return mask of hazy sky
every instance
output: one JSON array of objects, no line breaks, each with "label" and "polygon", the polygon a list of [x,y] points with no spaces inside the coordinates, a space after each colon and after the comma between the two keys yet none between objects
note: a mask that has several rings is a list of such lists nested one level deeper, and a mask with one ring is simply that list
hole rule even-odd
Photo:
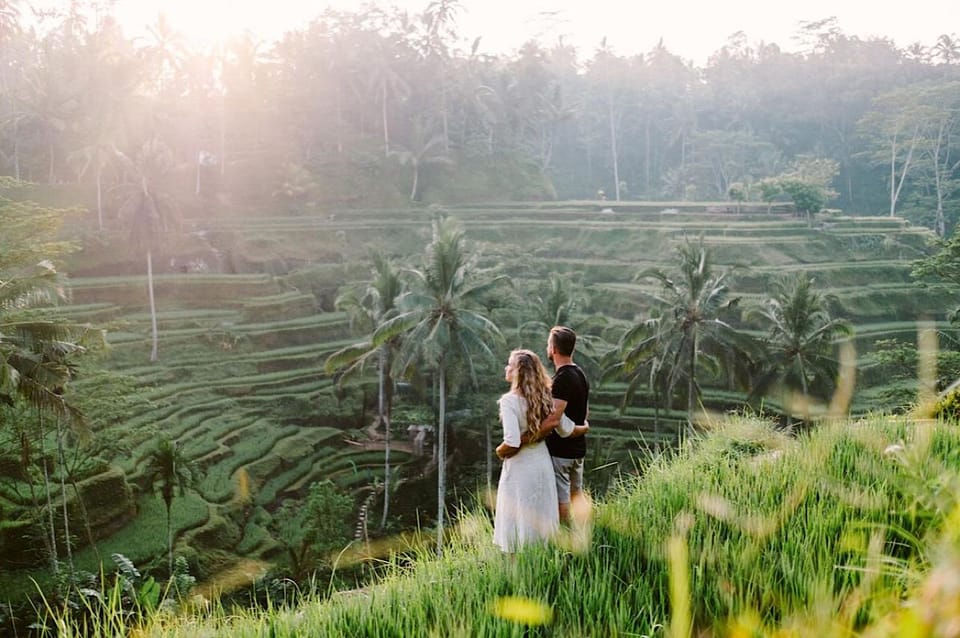
[{"label": "hazy sky", "polygon": [[[702,0],[695,2],[676,0],[460,0],[463,10],[458,19],[459,32],[466,42],[483,35],[481,50],[488,53],[510,52],[532,37],[551,43],[561,34],[588,56],[604,36],[615,51],[622,54],[648,51],[662,38],[669,50],[701,65],[737,31],[745,32],[750,42],[775,42],[786,50],[793,50],[800,22],[835,16],[842,31],[850,35],[889,37],[901,48],[918,41],[931,46],[939,35],[960,33],[960,0],[912,0],[906,3],[875,0]],[[284,31],[302,25],[320,13],[325,5],[343,9],[358,9],[365,3],[349,0],[115,0],[115,13],[131,35],[155,19],[161,8],[180,31],[193,40],[217,41],[229,34],[249,29],[270,41],[280,36]],[[417,13],[422,10],[430,0],[396,0],[376,3],[397,6]],[[56,0],[38,0],[36,4],[56,4]]]}]

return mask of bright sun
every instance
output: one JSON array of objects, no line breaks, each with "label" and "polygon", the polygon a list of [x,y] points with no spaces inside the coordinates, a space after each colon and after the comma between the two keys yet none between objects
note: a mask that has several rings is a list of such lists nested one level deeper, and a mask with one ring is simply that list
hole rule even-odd
[{"label": "bright sun", "polygon": [[194,45],[205,46],[220,44],[247,31],[253,32],[257,38],[277,37],[299,17],[289,15],[289,3],[274,2],[275,10],[266,13],[257,3],[229,0],[120,0],[114,7],[114,12],[122,25],[136,31],[156,29],[159,14],[163,13],[170,27]]}]

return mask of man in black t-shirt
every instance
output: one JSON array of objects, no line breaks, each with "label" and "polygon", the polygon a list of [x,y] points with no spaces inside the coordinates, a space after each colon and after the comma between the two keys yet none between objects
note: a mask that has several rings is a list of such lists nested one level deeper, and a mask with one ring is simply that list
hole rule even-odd
[{"label": "man in black t-shirt", "polygon": [[[547,346],[547,357],[553,362],[555,369],[552,386],[554,401],[554,412],[541,425],[541,433],[549,432],[545,440],[553,461],[557,486],[560,521],[569,522],[571,501],[579,497],[583,487],[583,461],[586,451],[585,433],[590,429],[587,422],[589,393],[589,383],[580,367],[575,364],[572,357],[576,342],[576,333],[568,327],[556,326],[550,330]],[[576,425],[572,430],[560,432],[557,428],[564,414]]]}]

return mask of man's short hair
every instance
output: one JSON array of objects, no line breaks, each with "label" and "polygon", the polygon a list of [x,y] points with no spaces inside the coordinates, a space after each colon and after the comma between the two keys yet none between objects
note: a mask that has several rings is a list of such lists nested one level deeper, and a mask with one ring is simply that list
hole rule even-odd
[{"label": "man's short hair", "polygon": [[563,356],[570,356],[573,354],[576,342],[576,333],[570,328],[563,326],[555,326],[550,331],[550,339],[554,350],[559,354]]}]

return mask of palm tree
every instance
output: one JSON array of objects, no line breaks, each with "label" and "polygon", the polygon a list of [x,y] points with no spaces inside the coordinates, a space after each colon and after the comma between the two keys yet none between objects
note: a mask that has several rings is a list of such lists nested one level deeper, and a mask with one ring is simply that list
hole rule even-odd
[{"label": "palm tree", "polygon": [[[0,270],[0,404],[12,405],[21,400],[35,408],[38,416],[36,438],[39,442],[48,517],[42,519],[44,545],[50,558],[53,574],[59,573],[50,473],[44,446],[47,435],[44,429],[43,413],[48,410],[57,416],[57,443],[64,503],[64,536],[71,567],[72,559],[69,537],[69,524],[66,515],[65,469],[62,442],[64,420],[74,425],[83,425],[83,417],[78,409],[64,399],[64,389],[75,373],[72,356],[85,350],[78,340],[79,331],[76,327],[60,322],[32,317],[29,313],[34,307],[51,303],[65,294],[58,275],[50,262],[42,262],[33,269],[14,274]],[[32,438],[20,423],[20,456],[25,474],[29,475],[32,455]],[[33,502],[39,510],[39,501]]]},{"label": "palm tree", "polygon": [[0,34],[6,35],[14,33],[19,30],[20,10],[16,5],[19,4],[19,0],[0,0]]},{"label": "palm tree", "polygon": [[440,113],[441,117],[443,151],[446,155],[450,151],[449,138],[449,128],[447,68],[451,61],[449,42],[453,42],[456,38],[456,30],[455,26],[457,14],[463,9],[460,0],[432,0],[428,5],[423,16],[427,26],[427,32],[424,39],[423,47],[426,58],[430,61],[436,61],[439,68]]},{"label": "palm tree", "polygon": [[88,144],[70,154],[68,159],[78,165],[78,179],[82,179],[89,171],[93,170],[96,188],[97,211],[98,231],[103,232],[103,171],[109,167],[111,160],[116,156],[116,148],[111,143],[101,139]]},{"label": "palm tree", "polygon": [[351,372],[361,370],[373,356],[377,356],[378,378],[378,415],[385,432],[384,477],[384,499],[381,529],[385,528],[388,517],[391,485],[390,478],[391,430],[390,418],[392,407],[394,381],[391,369],[395,354],[401,342],[400,335],[387,340],[381,346],[374,345],[372,337],[376,328],[395,313],[397,299],[402,293],[403,287],[399,272],[383,254],[376,253],[372,256],[374,278],[367,286],[362,296],[358,297],[355,291],[351,290],[338,297],[335,303],[338,309],[346,310],[351,315],[351,322],[359,322],[361,330],[367,331],[371,337],[363,341],[346,347],[330,355],[326,360],[325,369],[328,373],[339,372],[341,380]]},{"label": "palm tree", "polygon": [[941,34],[932,49],[932,53],[941,60],[943,64],[951,64],[956,60],[960,59],[960,40],[954,34]]},{"label": "palm tree", "polygon": [[589,376],[600,372],[599,360],[603,351],[609,348],[602,339],[595,334],[607,324],[606,318],[600,315],[577,312],[581,308],[590,306],[589,298],[585,295],[581,283],[553,274],[550,279],[539,292],[528,295],[529,303],[526,308],[528,315],[533,318],[522,323],[518,330],[521,341],[529,340],[542,347],[551,328],[560,325],[575,327],[577,332],[577,360],[587,371]]},{"label": "palm tree", "polygon": [[664,387],[668,378],[666,365],[669,355],[669,349],[663,341],[666,335],[661,333],[661,329],[665,324],[659,314],[640,321],[622,335],[615,349],[611,350],[605,359],[605,368],[601,377],[601,382],[617,379],[626,379],[627,386],[621,401],[620,411],[623,412],[641,386],[646,385],[653,394],[654,416],[654,431],[659,435],[659,414]]},{"label": "palm tree", "polygon": [[399,150],[391,150],[389,154],[396,157],[401,165],[410,165],[413,170],[412,185],[410,193],[410,202],[418,201],[421,172],[422,168],[429,164],[449,164],[453,161],[446,155],[442,147],[444,143],[444,135],[438,132],[431,134],[428,128],[419,119],[414,122],[409,147]]},{"label": "palm tree", "polygon": [[[755,381],[751,396],[760,396],[777,384],[785,391],[798,389],[804,396],[827,391],[837,375],[838,365],[832,355],[835,341],[840,337],[852,335],[852,328],[846,321],[831,317],[827,306],[828,299],[814,288],[814,280],[804,272],[774,281],[771,294],[761,303],[748,309],[746,317],[759,319],[769,329],[764,344],[765,355],[760,373]],[[785,402],[784,409],[789,410]]]},{"label": "palm tree", "polygon": [[80,412],[63,398],[63,389],[73,376],[74,370],[69,357],[85,350],[80,341],[84,331],[79,327],[53,320],[39,319],[26,313],[31,308],[48,304],[65,297],[64,284],[50,261],[42,261],[33,268],[19,273],[10,273],[0,270],[0,401],[12,403],[17,397],[40,409],[49,410],[59,415],[82,420]]},{"label": "palm tree", "polygon": [[476,271],[463,246],[463,233],[452,220],[446,219],[437,223],[434,240],[427,250],[428,262],[423,270],[411,270],[411,289],[397,300],[398,314],[381,325],[374,335],[374,344],[378,346],[398,335],[403,335],[404,341],[398,354],[398,370],[411,372],[419,361],[436,370],[438,389],[438,483],[437,550],[441,554],[444,525],[446,478],[446,397],[448,377],[454,362],[461,364],[476,385],[476,355],[493,360],[495,347],[503,340],[500,331],[485,315],[481,305],[482,298],[494,287],[507,280],[504,276],[490,278],[471,276]]},{"label": "palm tree", "polygon": [[520,327],[521,336],[524,334],[545,336],[552,326],[572,324],[571,317],[581,300],[570,289],[569,280],[558,275],[552,275],[544,292],[536,293],[531,296],[529,309],[534,318],[523,323]]},{"label": "palm tree", "polygon": [[173,533],[171,511],[174,498],[176,493],[183,497],[187,488],[192,486],[197,479],[196,472],[192,464],[183,454],[178,443],[162,436],[147,456],[146,465],[147,469],[144,479],[147,485],[151,488],[158,487],[166,508],[168,551],[168,568],[173,575]]},{"label": "palm tree", "polygon": [[145,47],[151,68],[156,69],[156,76],[157,92],[162,96],[181,67],[182,61],[187,55],[188,47],[185,37],[175,29],[165,13],[161,11],[157,16],[156,22],[147,26],[147,31],[152,42]]},{"label": "palm tree", "polygon": [[668,406],[677,383],[684,376],[687,381],[687,411],[691,416],[700,398],[700,387],[696,380],[701,359],[708,358],[716,365],[716,360],[708,351],[709,346],[744,348],[742,337],[728,324],[720,318],[723,312],[737,304],[738,298],[730,299],[726,273],[715,273],[710,254],[701,237],[695,244],[686,239],[678,249],[678,268],[674,279],[659,268],[640,272],[638,279],[652,278],[661,284],[660,295],[650,295],[656,307],[657,316],[639,332],[650,334],[637,343],[632,361],[634,365],[648,357],[660,359],[655,369],[665,374],[664,384]]},{"label": "palm tree", "polygon": [[[43,208],[28,202],[9,205],[9,201],[0,194],[0,226],[5,230],[0,239],[0,404],[14,405],[19,402],[35,408],[38,416],[36,437],[31,436],[24,422],[14,423],[20,444],[20,456],[25,475],[31,474],[33,440],[39,440],[47,501],[48,515],[42,524],[45,531],[43,539],[54,573],[58,573],[58,567],[49,471],[43,446],[46,438],[43,421],[44,413],[53,413],[57,419],[57,437],[61,479],[65,477],[62,449],[63,425],[79,428],[84,425],[82,412],[63,397],[66,387],[75,375],[74,356],[83,352],[89,329],[52,318],[40,309],[68,299],[66,283],[49,260],[39,258],[45,254],[56,254],[64,248],[54,240],[64,211]],[[0,178],[0,190],[17,185],[8,178]],[[39,509],[39,502],[34,495],[34,504]],[[29,486],[33,495],[32,479]]]},{"label": "palm tree", "polygon": [[162,180],[172,167],[172,152],[159,138],[155,137],[144,143],[134,161],[120,154],[131,179],[124,187],[124,194],[118,215],[129,229],[133,245],[146,248],[148,297],[150,307],[152,338],[150,361],[155,363],[158,358],[158,333],[153,281],[152,249],[162,238],[164,233],[173,230],[176,226],[179,209],[174,199],[163,190]]},{"label": "palm tree", "polygon": [[367,70],[369,74],[366,78],[368,89],[375,94],[381,108],[381,121],[384,144],[384,157],[390,156],[390,129],[389,125],[390,115],[389,111],[391,99],[402,99],[410,94],[411,89],[409,84],[397,70],[397,43],[381,36],[375,39],[372,57],[368,61],[369,66]]}]

